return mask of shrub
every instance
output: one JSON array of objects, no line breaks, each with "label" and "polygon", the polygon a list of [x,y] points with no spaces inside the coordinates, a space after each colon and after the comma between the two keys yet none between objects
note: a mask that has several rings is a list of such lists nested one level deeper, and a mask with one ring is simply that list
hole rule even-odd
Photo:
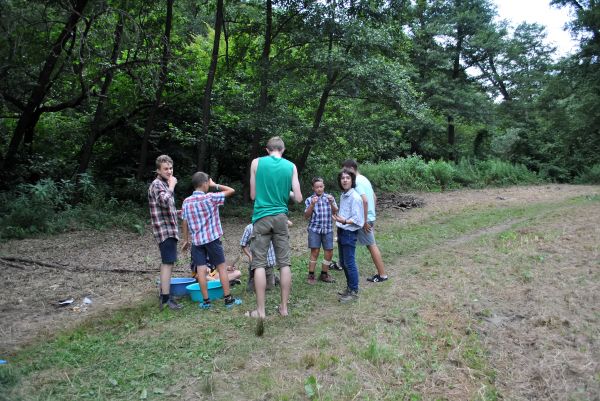
[{"label": "shrub", "polygon": [[130,201],[120,202],[113,198],[107,200],[103,194],[93,182],[89,176],[85,176],[76,182],[65,180],[58,182],[48,179],[41,180],[35,184],[20,184],[14,192],[2,194],[3,206],[0,212],[0,238],[23,238],[38,234],[60,232],[79,227],[97,228],[120,227],[134,231],[143,232],[144,218],[136,205]]},{"label": "shrub", "polygon": [[455,169],[452,164],[450,164],[441,160],[436,161],[432,159],[428,164],[429,171],[434,178],[440,186],[441,190],[444,191],[452,182],[453,177],[455,174]]},{"label": "shrub", "polygon": [[600,164],[595,164],[587,169],[575,179],[575,182],[579,184],[600,184]]}]

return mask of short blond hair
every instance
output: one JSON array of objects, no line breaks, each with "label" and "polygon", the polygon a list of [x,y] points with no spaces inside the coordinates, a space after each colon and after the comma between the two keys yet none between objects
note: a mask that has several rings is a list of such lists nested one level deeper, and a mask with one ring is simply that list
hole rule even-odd
[{"label": "short blond hair", "polygon": [[156,162],[156,168],[159,169],[160,169],[161,165],[165,163],[169,163],[169,164],[173,165],[173,161],[171,157],[167,155],[161,155],[157,157]]},{"label": "short blond hair", "polygon": [[284,142],[283,141],[279,136],[275,136],[275,137],[270,138],[266,146],[269,151],[278,151],[283,152],[285,148]]}]

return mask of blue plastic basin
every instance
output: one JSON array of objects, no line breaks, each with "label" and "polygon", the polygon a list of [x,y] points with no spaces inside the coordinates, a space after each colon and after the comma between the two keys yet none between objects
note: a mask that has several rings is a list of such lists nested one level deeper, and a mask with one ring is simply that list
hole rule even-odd
[{"label": "blue plastic basin", "polygon": [[[216,280],[207,282],[208,294],[210,301],[214,300],[219,299],[224,297],[224,292],[220,281]],[[202,302],[203,298],[200,289],[199,284],[195,283],[187,286],[186,288],[193,302]]]},{"label": "blue plastic basin", "polygon": [[197,281],[193,278],[171,278],[170,289],[170,295],[177,297],[182,297],[188,295],[186,288],[189,285]]}]

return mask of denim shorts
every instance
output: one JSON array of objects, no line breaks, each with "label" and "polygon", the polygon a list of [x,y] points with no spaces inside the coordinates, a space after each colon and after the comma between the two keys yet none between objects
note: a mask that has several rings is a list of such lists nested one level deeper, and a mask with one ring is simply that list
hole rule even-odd
[{"label": "denim shorts", "polygon": [[192,260],[195,266],[205,266],[210,260],[210,264],[216,267],[225,262],[224,250],[220,238],[206,244],[198,245],[193,245],[191,249]]},{"label": "denim shorts", "polygon": [[178,243],[177,239],[173,237],[169,237],[159,244],[159,251],[160,249],[161,259],[163,264],[174,264],[177,260],[177,243]]},{"label": "denim shorts", "polygon": [[369,221],[368,223],[371,227],[371,231],[368,233],[362,228],[358,230],[358,242],[360,245],[364,245],[368,246],[373,245],[377,242],[375,242],[374,231],[374,221]]},{"label": "denim shorts", "polygon": [[318,233],[308,230],[308,247],[312,249],[318,249],[322,246],[324,250],[333,250],[333,231],[324,234]]}]

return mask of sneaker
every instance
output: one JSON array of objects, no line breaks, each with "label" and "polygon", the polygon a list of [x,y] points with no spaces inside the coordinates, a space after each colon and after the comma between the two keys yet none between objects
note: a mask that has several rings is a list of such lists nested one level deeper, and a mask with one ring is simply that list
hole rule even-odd
[{"label": "sneaker", "polygon": [[332,277],[327,273],[323,274],[322,272],[319,277],[319,280],[326,283],[335,283],[335,279]]},{"label": "sneaker", "polygon": [[342,271],[343,269],[344,268],[337,263],[338,262],[333,261],[330,265],[330,269]]},{"label": "sneaker", "polygon": [[315,284],[316,283],[316,279],[315,279],[314,275],[310,275],[309,273],[307,280],[307,283],[311,285]]},{"label": "sneaker", "polygon": [[347,294],[339,297],[339,302],[344,303],[350,302],[358,300],[358,291],[350,290],[349,290]]},{"label": "sneaker", "polygon": [[338,291],[337,294],[341,296],[343,296],[347,295],[350,291],[351,290],[347,287],[342,291]]},{"label": "sneaker", "polygon": [[166,307],[167,307],[172,310],[179,310],[183,308],[183,306],[172,299],[169,299],[166,303],[162,303],[161,301],[160,308],[162,310]]},{"label": "sneaker", "polygon": [[227,308],[231,308],[234,306],[240,305],[243,303],[241,299],[233,298],[229,299],[231,300],[225,300],[225,307]]},{"label": "sneaker", "polygon": [[367,281],[375,283],[382,282],[388,280],[388,277],[383,277],[378,274],[376,274],[371,277],[369,277],[368,276]]},{"label": "sneaker", "polygon": [[204,301],[200,303],[199,306],[202,309],[210,309],[212,307],[212,303],[208,302],[204,302]]},{"label": "sneaker", "polygon": [[230,280],[230,286],[233,287],[233,286],[241,284],[241,280],[239,279],[232,279],[234,280]]}]

